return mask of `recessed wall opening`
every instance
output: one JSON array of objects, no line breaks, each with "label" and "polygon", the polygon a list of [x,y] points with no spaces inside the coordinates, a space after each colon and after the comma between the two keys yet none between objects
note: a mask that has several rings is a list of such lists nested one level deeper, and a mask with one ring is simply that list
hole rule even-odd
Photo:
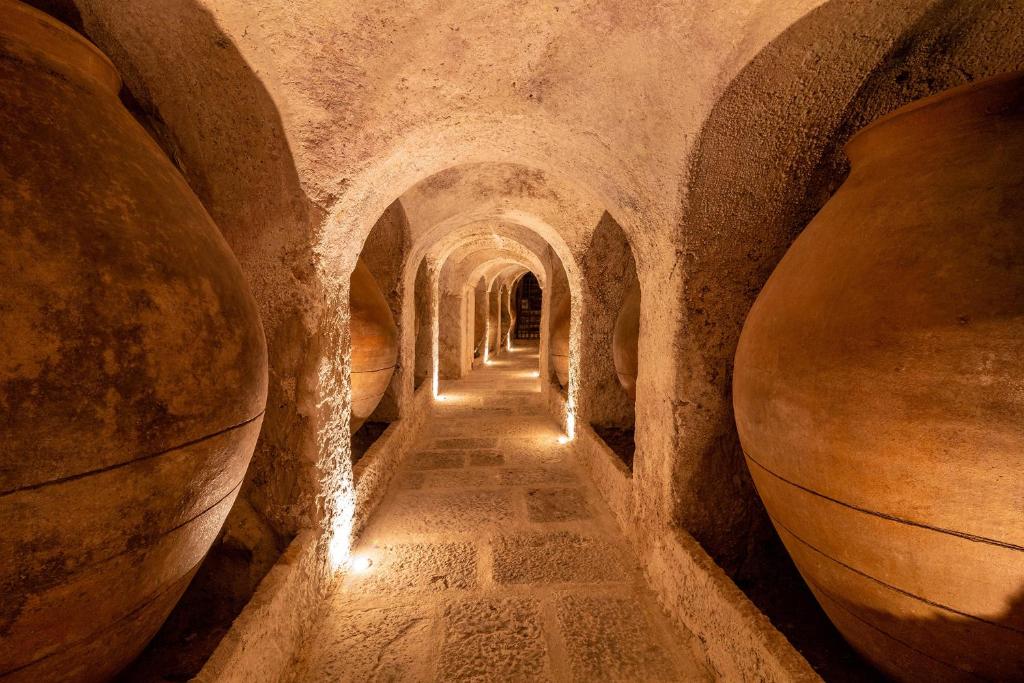
[{"label": "recessed wall opening", "polygon": [[418,389],[421,385],[429,379],[432,371],[432,313],[430,305],[431,297],[427,260],[424,256],[420,261],[416,273],[414,284],[415,365],[414,370],[414,389]]},{"label": "recessed wall opening", "polygon": [[369,234],[350,280],[351,330],[351,371],[352,393],[351,441],[353,462],[358,462],[400,415],[397,395],[400,390],[401,376],[398,361],[403,303],[401,281],[402,269],[409,240],[409,228],[407,218],[400,202],[396,200],[386,209]]},{"label": "recessed wall opening", "polygon": [[550,382],[567,398],[569,386],[571,317],[572,297],[567,276],[564,269],[556,258],[553,281],[550,288],[549,323],[549,352],[548,356]]},{"label": "recessed wall opening", "polygon": [[637,378],[639,369],[638,349],[641,296],[636,266],[628,239],[619,224],[606,211],[594,231],[583,264],[587,301],[582,320],[583,345],[580,364],[585,418],[596,433],[627,467],[632,468],[635,449],[635,412]]}]

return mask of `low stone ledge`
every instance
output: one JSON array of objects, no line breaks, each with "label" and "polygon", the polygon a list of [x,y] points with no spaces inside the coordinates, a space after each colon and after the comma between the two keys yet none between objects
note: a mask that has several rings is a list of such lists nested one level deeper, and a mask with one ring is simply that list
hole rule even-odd
[{"label": "low stone ledge", "polygon": [[612,511],[621,527],[626,528],[634,523],[633,498],[634,494],[632,474],[629,469],[622,461],[594,431],[589,425],[577,426],[576,438],[580,464],[588,473],[591,479]]},{"label": "low stone ledge", "polygon": [[392,423],[354,466],[353,475],[355,482],[355,506],[354,533],[361,531],[383,498],[394,475],[426,420],[431,413],[433,396],[429,382],[424,382],[416,391],[404,417]]},{"label": "low stone ledge", "polygon": [[[312,624],[317,619],[325,595],[333,580],[318,545],[318,534],[313,530],[305,530],[296,537],[261,582],[255,594],[237,618],[199,674],[192,680],[196,683],[241,683],[285,681],[292,670],[293,658]],[[354,528],[357,535],[385,495],[388,486],[416,435],[431,412],[432,393],[425,383],[415,394],[407,417],[394,421],[353,468],[356,498]]]},{"label": "low stone ledge", "polygon": [[[711,666],[719,680],[758,683],[818,682],[822,680],[803,657],[711,558],[694,538],[681,529],[667,527],[661,530],[648,529],[637,517],[634,501],[636,493],[630,471],[588,425],[577,425],[576,438],[579,461],[612,511],[624,533],[639,554],[647,579],[659,602],[673,621],[700,639]],[[566,400],[553,385],[545,393],[551,416],[565,428],[566,420]]]},{"label": "low stone ledge", "polygon": [[720,679],[730,681],[785,682],[822,681],[806,660],[770,622],[689,534],[679,529],[665,529],[643,554],[642,561],[649,583],[671,618],[701,640],[709,661]]},{"label": "low stone ledge", "polygon": [[318,616],[329,581],[327,568],[318,551],[317,534],[312,530],[305,530],[296,537],[261,582],[256,592],[235,621],[199,674],[191,680],[197,683],[232,683],[273,682],[285,680],[291,670],[294,653]]}]

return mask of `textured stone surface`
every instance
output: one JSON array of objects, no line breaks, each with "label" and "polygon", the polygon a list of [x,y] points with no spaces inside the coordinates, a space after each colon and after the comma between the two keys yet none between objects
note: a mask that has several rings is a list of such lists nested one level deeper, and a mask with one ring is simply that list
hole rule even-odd
[{"label": "textured stone surface", "polygon": [[396,494],[376,523],[391,532],[400,534],[415,533],[461,533],[476,532],[512,521],[516,516],[519,503],[513,493],[500,491],[462,490],[406,490]]},{"label": "textured stone surface", "polygon": [[477,551],[474,545],[467,543],[413,543],[409,544],[378,546],[363,552],[358,556],[371,562],[366,571],[351,571],[344,584],[344,589],[356,593],[404,594],[419,591],[439,591],[451,589],[465,590],[475,587],[477,583],[476,574]]},{"label": "textured stone surface", "polygon": [[448,438],[438,440],[434,442],[434,447],[441,449],[481,449],[492,448],[496,446],[496,440],[491,438]]},{"label": "textured stone surface", "polygon": [[546,647],[541,622],[538,600],[517,598],[490,598],[455,602],[444,610],[445,629],[438,674],[440,680],[463,681],[548,681]]},{"label": "textured stone surface", "polygon": [[494,547],[494,576],[496,581],[504,584],[577,582],[582,583],[627,581],[630,577],[623,558],[627,552],[624,548],[612,546],[603,539],[566,531],[542,533],[534,532],[497,537]]},{"label": "textured stone surface", "polygon": [[500,465],[504,463],[504,457],[500,451],[490,451],[482,450],[470,453],[469,458],[469,464],[472,466],[487,466]]},{"label": "textured stone surface", "polygon": [[631,598],[571,595],[559,599],[557,605],[557,618],[566,646],[567,654],[574,680],[579,681],[607,680],[612,681],[677,681],[683,678],[676,668],[666,646],[673,647],[676,643],[666,643],[651,623],[643,608]]},{"label": "textured stone surface", "polygon": [[479,468],[475,469],[447,469],[424,472],[423,488],[484,488],[498,486],[498,473],[493,468]]},{"label": "textured stone surface", "polygon": [[521,468],[500,470],[499,477],[501,483],[507,485],[522,486],[563,485],[574,482],[574,475],[563,466],[549,467],[544,466],[538,467],[525,466]]},{"label": "textured stone surface", "polygon": [[423,470],[445,468],[457,468],[463,465],[465,458],[465,454],[459,451],[421,451],[411,455],[409,461],[410,468]]},{"label": "textured stone surface", "polygon": [[[540,401],[528,401],[531,449],[516,448],[518,468],[472,464],[474,454],[507,454],[506,438],[499,438],[494,451],[460,450],[460,466],[421,470],[415,453],[404,462],[390,492],[353,552],[354,562],[310,634],[291,674],[293,683],[375,680],[489,681],[704,680],[708,672],[691,635],[666,626],[625,542],[599,497],[574,464],[571,445],[557,442],[558,431],[542,417]],[[539,362],[535,347],[499,356],[503,364],[476,370],[464,381],[445,383],[442,389],[462,402],[481,403],[481,421],[492,421],[488,406],[537,397],[540,379],[521,371]],[[416,442],[434,443],[439,433],[452,434],[452,440],[475,439],[474,423],[454,401],[437,403]],[[668,656],[662,647],[666,637],[674,646]],[[557,467],[533,462],[559,461]],[[506,477],[512,471],[526,476]]]},{"label": "textured stone surface", "polygon": [[429,634],[433,626],[429,610],[416,605],[392,607],[372,607],[331,611],[331,620],[323,622],[316,635],[326,646],[310,651],[311,656],[299,664],[304,675],[300,680],[353,683],[364,681],[408,681],[425,682],[434,680],[431,664],[432,657]]},{"label": "textured stone surface", "polygon": [[529,520],[533,522],[555,522],[587,518],[590,514],[582,492],[578,489],[564,488],[554,488],[550,489],[531,489],[526,492],[527,511]]}]

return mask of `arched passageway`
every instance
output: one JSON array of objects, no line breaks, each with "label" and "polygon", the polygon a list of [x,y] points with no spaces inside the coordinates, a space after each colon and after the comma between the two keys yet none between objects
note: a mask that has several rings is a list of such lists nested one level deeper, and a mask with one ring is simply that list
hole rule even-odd
[{"label": "arched passageway", "polygon": [[[771,283],[820,210],[842,200],[851,170],[843,148],[855,133],[912,101],[1024,67],[1022,0],[828,0],[687,2],[385,2],[0,0],[0,444],[0,523],[12,540],[1,548],[0,603],[0,681],[104,678],[127,665],[123,678],[217,681],[379,677],[600,679],[873,680],[878,669],[900,679],[1022,678],[1021,542],[1013,462],[1020,449],[1019,244],[1001,233],[1019,211],[1019,90],[983,109],[999,139],[953,135],[936,121],[903,132],[917,153],[961,149],[960,159],[922,162],[896,180],[945,181],[887,204],[883,182],[866,206],[886,207],[901,233],[953,224],[977,238],[958,250],[938,237],[908,254],[879,232],[873,267],[897,282],[936,249],[948,254],[909,285],[877,292],[870,272],[848,290],[889,299],[873,329],[896,330],[926,298],[961,306],[899,336],[820,335],[810,360],[790,351],[828,315],[801,321],[780,299],[813,308],[830,281],[791,281],[782,298]],[[823,415],[816,400],[849,365],[823,366],[836,348],[886,367],[865,380],[865,397]],[[965,355],[914,376],[914,363],[953,349]],[[843,240],[834,237],[795,272],[811,273]],[[932,196],[967,199],[918,211],[924,222],[903,215]],[[968,296],[990,281],[1002,284],[991,307]],[[962,380],[970,406],[935,398]],[[746,325],[758,351],[736,361]],[[863,310],[841,294],[825,310]],[[760,382],[784,358],[791,369]],[[878,452],[902,454],[870,468]],[[983,102],[973,89],[950,97]],[[798,332],[772,337],[785,321]]]},{"label": "arched passageway", "polygon": [[537,340],[517,340],[512,350],[503,350],[461,378],[442,381],[436,410],[395,475],[395,484],[353,549],[352,569],[331,596],[295,669],[295,680],[324,683],[340,680],[459,680],[482,677],[494,680],[597,680],[608,676],[635,681],[697,681],[711,678],[696,638],[671,626],[646,588],[640,568],[612,514],[572,452],[575,447],[548,414],[541,389]]}]

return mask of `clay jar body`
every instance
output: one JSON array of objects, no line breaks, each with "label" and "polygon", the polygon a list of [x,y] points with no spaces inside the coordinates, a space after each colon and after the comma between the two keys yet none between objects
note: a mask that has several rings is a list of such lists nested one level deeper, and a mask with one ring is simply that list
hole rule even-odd
[{"label": "clay jar body", "polygon": [[638,372],[638,349],[640,302],[640,287],[636,283],[627,293],[617,318],[613,334],[613,359],[618,381],[632,401],[636,399],[636,384]]},{"label": "clay jar body", "polygon": [[370,416],[387,390],[396,366],[398,337],[397,330],[389,305],[375,278],[363,261],[359,259],[351,277],[350,299],[351,313],[351,385],[352,389],[351,432],[357,431]]},{"label": "clay jar body", "polygon": [[1021,507],[1024,460],[1024,100],[1024,76],[1018,73],[955,90],[913,104],[870,125],[847,145],[852,174],[792,246],[766,284],[746,320],[735,360],[734,399],[737,424],[751,474],[779,533],[817,599],[844,636],[881,670],[900,680],[1024,680],[1024,512]]},{"label": "clay jar body", "polygon": [[119,77],[108,60],[83,38],[46,15],[11,0],[0,0],[0,325],[0,651],[0,681],[106,681],[134,657],[158,629],[196,571],[236,497],[260,430],[267,389],[266,348],[257,310],[236,261],[207,213],[166,157],[118,101]]},{"label": "clay jar body", "polygon": [[558,381],[562,388],[567,388],[568,384],[569,364],[570,305],[568,296],[555,313],[551,324],[550,355]]}]

